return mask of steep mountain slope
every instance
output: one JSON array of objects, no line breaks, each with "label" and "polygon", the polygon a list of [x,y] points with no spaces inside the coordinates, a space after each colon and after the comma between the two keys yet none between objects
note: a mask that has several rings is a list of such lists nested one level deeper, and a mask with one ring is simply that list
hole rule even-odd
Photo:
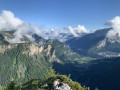
[{"label": "steep mountain slope", "polygon": [[[29,82],[24,84],[19,88],[23,87],[23,90],[30,88],[31,89],[38,87],[41,88],[41,81],[36,81],[39,80],[44,79],[47,77],[45,76],[50,76],[49,71],[49,70],[51,66],[58,72],[56,73],[65,74],[71,74],[71,78],[76,81],[80,82],[83,85],[90,86],[91,90],[93,90],[97,87],[101,90],[119,90],[120,87],[119,82],[120,81],[119,76],[120,72],[119,71],[119,62],[120,58],[111,58],[96,60],[91,60],[92,58],[85,57],[81,56],[80,55],[75,53],[65,44],[56,40],[46,40],[39,36],[34,34],[33,36],[35,40],[34,42],[29,41],[29,39],[25,37],[21,39],[21,41],[17,43],[11,44],[6,40],[7,37],[11,38],[12,36],[12,32],[5,32],[0,34],[1,39],[0,40],[3,44],[0,44],[0,86],[5,86],[9,84],[12,78],[15,82],[17,86],[18,85],[27,81]],[[87,51],[88,52],[84,52],[88,55],[93,55],[97,56],[97,53],[104,51],[118,52],[119,54],[119,38],[117,38],[117,36],[112,39],[105,38],[106,34],[109,30],[110,29],[104,29],[106,30],[101,30],[97,31],[94,33],[81,37],[84,40],[79,39],[82,41],[86,41],[86,46],[82,45],[81,44],[82,49]],[[51,79],[56,79],[56,77],[54,77],[45,80],[51,81]],[[35,80],[31,81],[28,80],[33,79],[35,78]],[[102,31],[103,35],[99,35]],[[91,43],[94,41],[96,43]],[[77,47],[77,42],[75,44]],[[87,42],[87,38],[88,40],[89,42]],[[88,44],[90,43],[90,47]],[[115,45],[114,47],[111,45]],[[83,38],[86,37],[86,39]],[[44,85],[43,82],[42,85]],[[94,37],[91,36],[93,35]],[[78,52],[81,53],[83,52]]]},{"label": "steep mountain slope", "polygon": [[107,38],[107,37],[103,40],[99,42],[96,46],[92,47],[89,51],[89,53],[96,55],[102,56],[105,57],[116,57],[120,56],[120,37],[116,34],[117,35],[111,38]]},{"label": "steep mountain slope", "polygon": [[55,67],[57,72],[65,74],[71,74],[72,81],[73,80],[74,80],[81,83],[81,85],[89,86],[90,88],[90,90],[95,90],[96,87],[100,89],[98,90],[119,90],[120,88],[120,76],[119,78],[120,74],[120,57],[115,57],[117,58],[113,57],[115,58],[110,58],[98,59],[93,61],[87,62],[89,63],[82,64],[78,66],[74,66],[70,64],[68,64],[62,65],[58,63],[53,67]]},{"label": "steep mountain slope", "polygon": [[11,46],[7,46],[11,48],[5,48],[4,52],[1,52],[0,55],[0,83],[3,87],[5,85],[13,78],[17,81],[14,81],[18,84],[23,83],[23,82],[28,80],[32,78],[44,78],[44,74],[47,74],[47,72],[49,68],[51,65],[48,58],[49,58],[49,53],[48,55],[44,54],[48,52],[47,49],[45,49],[46,51],[41,52],[34,49],[37,48],[35,45],[25,44],[16,44]]},{"label": "steep mountain slope", "polygon": [[5,45],[9,44],[4,38],[2,34],[0,34],[0,45]]},{"label": "steep mountain slope", "polygon": [[95,57],[115,57],[120,56],[120,39],[116,33],[116,36],[115,36],[111,38],[107,38],[106,36],[108,32],[111,29],[100,29],[102,30],[97,30],[96,32],[88,34],[80,38],[74,38],[67,41],[66,44],[68,44],[71,49],[75,52],[80,53],[78,54],[88,56]]},{"label": "steep mountain slope", "polygon": [[96,32],[88,34],[84,36],[79,38],[80,37],[73,38],[67,41],[66,44],[68,44],[71,49],[75,52],[80,53],[78,54],[83,54],[83,55],[87,54],[88,50],[94,46],[99,43],[99,41],[103,40],[105,38],[106,34],[109,30],[110,29],[103,29],[101,30],[97,30]]},{"label": "steep mountain slope", "polygon": [[118,58],[111,58],[101,59],[94,61],[91,62],[93,63],[88,69],[88,70],[83,71],[82,75],[78,76],[82,78],[79,78],[79,79],[81,82],[82,83],[87,86],[90,86],[91,88],[91,90],[95,88],[92,87],[97,87],[101,90],[119,90],[120,88],[120,76],[119,78],[120,74],[120,57],[116,57]]},{"label": "steep mountain slope", "polygon": [[33,78],[44,78],[48,73],[49,68],[54,64],[51,63],[56,62],[62,64],[69,63],[73,63],[80,62],[80,56],[77,54],[72,52],[65,44],[60,42],[56,40],[46,40],[36,35],[33,35],[34,39],[35,37],[35,42],[30,42],[26,37],[22,38],[20,42],[12,44],[8,43],[4,37],[9,38],[11,38],[11,32],[4,32],[4,35],[2,31],[1,36],[2,39],[0,39],[2,43],[1,45],[0,43],[0,85],[2,86],[6,86],[10,81],[10,80],[14,78],[17,85],[24,82],[29,80]]}]

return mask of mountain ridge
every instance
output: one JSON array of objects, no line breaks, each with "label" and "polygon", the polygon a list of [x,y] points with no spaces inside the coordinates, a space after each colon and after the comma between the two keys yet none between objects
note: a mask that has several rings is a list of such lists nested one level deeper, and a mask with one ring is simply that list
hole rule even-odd
[{"label": "mountain ridge", "polygon": [[[108,29],[102,29],[98,30],[93,33],[91,33],[79,38],[74,38],[67,41],[66,44],[75,52],[81,55],[85,56],[96,57],[96,58],[103,57],[118,57],[120,52],[119,53],[120,47],[119,49],[120,42],[119,44],[120,39],[117,34],[116,36],[115,36],[111,38],[106,37],[107,33],[112,29],[110,28],[106,28]],[[103,53],[104,52],[106,53]]]},{"label": "mountain ridge", "polygon": [[[0,70],[3,72],[0,72],[0,77],[4,77],[2,78],[0,78],[0,85],[5,86],[10,82],[11,78],[14,78],[17,85],[33,78],[44,78],[45,75],[47,75],[49,68],[50,67],[54,64],[51,63],[55,62],[63,64],[66,63],[73,63],[81,61],[80,59],[80,55],[77,54],[72,52],[65,44],[56,40],[46,40],[41,37],[37,36],[38,35],[33,35],[33,36],[37,42],[30,42],[26,37],[22,38],[20,42],[16,43],[0,44],[0,50],[1,48],[0,55]],[[2,39],[4,37],[10,37],[10,32],[4,32],[4,36],[2,33],[1,35]],[[5,39],[5,38],[1,40],[5,40],[7,42]]]}]

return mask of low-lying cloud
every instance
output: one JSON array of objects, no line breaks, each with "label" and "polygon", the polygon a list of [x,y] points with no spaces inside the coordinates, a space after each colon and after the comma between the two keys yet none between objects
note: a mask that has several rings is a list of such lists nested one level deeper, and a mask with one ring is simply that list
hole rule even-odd
[{"label": "low-lying cloud", "polygon": [[14,13],[10,12],[12,11],[3,10],[2,13],[1,15],[0,13],[0,31],[8,31],[15,30],[14,35],[13,33],[14,38],[10,40],[7,40],[11,43],[15,43],[19,42],[22,37],[23,39],[23,36],[26,36],[30,41],[34,41],[34,39],[30,33],[31,31],[34,34],[36,34],[44,38],[45,39],[56,39],[62,42],[66,41],[68,38],[68,37],[72,35],[72,36],[77,37],[81,35],[79,34],[85,33],[89,33],[89,29],[88,31],[84,26],[78,25],[77,27],[73,27],[69,26],[68,28],[64,29],[51,29],[41,28],[36,25],[33,23],[29,23],[25,22],[22,20],[16,17],[15,17]]},{"label": "low-lying cloud", "polygon": [[82,24],[82,26],[80,25],[76,26],[78,27],[73,27],[69,26],[68,29],[75,37],[77,37],[81,35],[79,34],[90,33],[90,31],[86,29]]},{"label": "low-lying cloud", "polygon": [[109,26],[113,28],[107,33],[106,37],[108,38],[112,38],[117,35],[118,36],[120,37],[120,17],[118,16],[117,16],[111,20],[108,21],[104,24]]},{"label": "low-lying cloud", "polygon": [[30,34],[29,34],[31,31],[35,33],[36,34],[42,35],[41,34],[39,28],[35,25],[34,24],[25,22],[14,16],[14,14],[10,11],[3,10],[1,15],[0,16],[0,32],[1,30],[4,31],[8,31],[15,30],[14,35],[13,33],[14,37],[14,38],[10,40],[7,40],[11,43],[15,43],[19,42],[22,37],[23,39],[23,36],[26,36],[30,41],[34,41],[34,40]]},{"label": "low-lying cloud", "polygon": [[[56,39],[56,40],[59,40],[59,41],[64,42],[68,39],[68,35],[71,33],[67,32],[67,30],[65,29],[64,30],[61,30],[61,29],[49,29],[48,31],[44,32],[44,36],[43,36],[45,39]],[[49,32],[48,31],[49,31]]]}]

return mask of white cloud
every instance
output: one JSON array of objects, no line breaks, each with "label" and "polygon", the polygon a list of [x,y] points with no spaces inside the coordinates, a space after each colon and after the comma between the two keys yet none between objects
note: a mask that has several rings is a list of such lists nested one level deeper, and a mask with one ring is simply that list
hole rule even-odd
[{"label": "white cloud", "polygon": [[[67,34],[68,36],[68,32],[66,30],[56,29],[48,29],[43,32],[44,34],[41,36],[44,37],[46,39],[54,39],[58,40],[62,42],[66,41],[68,38]],[[49,31],[49,32],[48,33],[48,31]]]},{"label": "white cloud", "polygon": [[0,16],[0,30],[8,31],[13,30],[15,30],[14,37],[13,39],[9,40],[7,40],[11,43],[15,43],[19,42],[22,37],[23,39],[23,36],[26,36],[30,41],[34,41],[34,40],[30,34],[28,33],[31,31],[35,33],[36,34],[40,35],[40,29],[35,25],[31,23],[30,24],[25,22],[14,16],[14,14],[10,11],[3,10],[1,15]]},{"label": "white cloud", "polygon": [[112,27],[112,29],[108,32],[106,37],[109,38],[111,38],[117,35],[120,37],[120,17],[118,16],[117,16],[111,20],[107,21],[105,24]]},{"label": "white cloud", "polygon": [[28,23],[23,23],[23,24],[17,27],[17,29],[14,34],[14,38],[12,40],[8,40],[12,43],[20,42],[19,41],[20,39],[24,37],[22,36],[26,36],[30,41],[34,41],[34,40],[30,34],[29,35],[30,27]]},{"label": "white cloud", "polygon": [[15,17],[13,13],[9,11],[3,10],[1,15],[0,16],[0,30],[3,29],[9,30],[16,29],[17,29],[18,26],[23,24],[24,22],[18,18]]},{"label": "white cloud", "polygon": [[25,22],[22,20],[14,16],[14,14],[10,11],[3,10],[2,13],[1,15],[0,13],[0,30],[10,31],[11,30],[15,30],[14,35],[13,33],[14,37],[14,38],[10,40],[7,40],[11,43],[15,43],[19,42],[22,37],[23,39],[23,36],[26,36],[30,41],[34,41],[34,40],[31,35],[31,34],[28,33],[33,32],[31,33],[36,34],[46,39],[56,39],[63,42],[67,40],[70,36],[72,32],[73,36],[77,37],[81,34],[85,33],[89,33],[89,29],[88,31],[84,26],[79,25],[76,27],[72,27],[70,26],[66,29],[48,29],[39,27],[33,23],[29,23]]},{"label": "white cloud", "polygon": [[34,34],[36,34],[46,39],[56,39],[61,41],[65,41],[66,40],[65,36],[62,36],[61,33],[66,33],[61,30],[57,29],[47,29],[47,30],[44,28],[41,29],[41,28],[37,26],[33,23],[27,23],[23,21],[18,18],[15,17],[14,14],[10,11],[3,10],[1,15],[0,16],[0,30],[7,30],[5,31],[15,30],[15,34],[14,32],[13,36],[14,34],[14,38],[10,40],[7,40],[11,43],[15,43],[19,42],[22,37],[23,39],[23,36],[26,36],[30,41],[34,41],[34,40],[30,34],[28,33],[31,32]]},{"label": "white cloud", "polygon": [[82,26],[80,25],[76,26],[78,27],[73,27],[69,26],[68,29],[75,37],[77,37],[81,34],[85,33],[89,33],[90,31],[86,29],[82,24]]}]

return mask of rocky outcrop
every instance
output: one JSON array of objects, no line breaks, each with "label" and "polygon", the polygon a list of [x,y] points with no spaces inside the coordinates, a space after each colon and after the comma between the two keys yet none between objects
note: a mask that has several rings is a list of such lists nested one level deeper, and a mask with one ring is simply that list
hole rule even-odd
[{"label": "rocky outcrop", "polygon": [[72,90],[70,86],[69,85],[62,82],[56,81],[54,81],[53,88],[54,86],[54,90]]},{"label": "rocky outcrop", "polygon": [[5,52],[3,51],[11,49],[17,46],[17,44],[13,44],[11,45],[0,45],[0,52]]},{"label": "rocky outcrop", "polygon": [[43,45],[39,47],[34,44],[31,44],[29,47],[30,51],[30,55],[38,54],[42,52],[46,52],[47,55],[50,55],[51,54],[52,46],[50,45],[45,46]]},{"label": "rocky outcrop", "polygon": [[58,62],[59,62],[59,61],[56,56],[55,53],[55,49],[52,49],[54,48],[50,45],[45,45],[39,46],[39,47],[33,44],[32,43],[29,47],[29,51],[30,49],[29,54],[31,56],[35,56],[35,57],[39,55],[39,54],[43,54],[48,57],[49,57],[49,62],[56,62],[54,61]]},{"label": "rocky outcrop", "polygon": [[97,46],[98,49],[104,47],[106,44],[106,39],[105,39],[101,41],[100,41]]}]

